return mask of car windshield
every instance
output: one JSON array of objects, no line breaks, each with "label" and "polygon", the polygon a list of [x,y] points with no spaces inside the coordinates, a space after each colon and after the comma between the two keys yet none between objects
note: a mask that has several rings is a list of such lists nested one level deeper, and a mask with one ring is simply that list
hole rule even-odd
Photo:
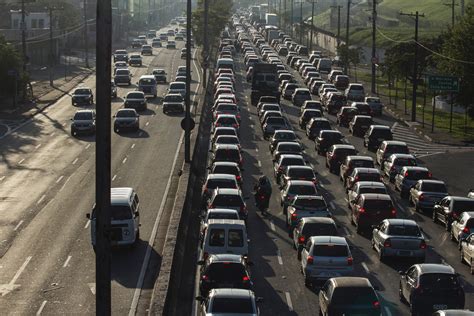
[{"label": "car windshield", "polygon": [[129,71],[125,69],[119,69],[116,71],[116,75],[121,76],[129,76]]},{"label": "car windshield", "polygon": [[334,224],[310,223],[306,223],[303,228],[302,233],[303,235],[308,237],[311,236],[338,236],[337,228]]},{"label": "car windshield", "polygon": [[391,210],[393,206],[392,207],[392,202],[389,200],[366,200],[364,204],[364,209],[369,212],[374,211],[387,210]]},{"label": "car windshield", "polygon": [[117,112],[116,117],[134,117],[136,116],[135,111],[131,110],[121,110]]},{"label": "car windshield", "polygon": [[280,166],[286,166],[295,165],[302,166],[306,164],[302,158],[290,157],[286,157],[281,161]]},{"label": "car windshield", "polygon": [[131,55],[130,58],[133,59],[141,59],[141,56],[139,55]]},{"label": "car windshield", "polygon": [[313,199],[303,198],[299,198],[294,201],[293,205],[297,207],[306,208],[318,209],[325,208],[327,207],[325,202],[321,199]]},{"label": "car windshield", "polygon": [[268,111],[281,111],[280,107],[277,105],[266,105],[262,107],[262,110],[263,112]]},{"label": "car windshield", "polygon": [[121,205],[112,205],[110,209],[111,219],[114,220],[125,220],[132,219],[132,213],[130,209],[130,207]]},{"label": "car windshield", "polygon": [[237,187],[235,181],[234,181],[230,179],[210,179],[207,181],[206,188],[209,189],[214,189],[218,187],[221,188],[225,188],[236,189]]},{"label": "car windshield", "polygon": [[166,97],[165,95],[164,102],[183,102],[183,99],[181,95],[167,95]]},{"label": "car windshield", "polygon": [[296,95],[299,96],[310,96],[310,92],[306,90],[302,90],[304,91],[298,91]]},{"label": "car windshield", "polygon": [[284,152],[301,152],[301,148],[299,145],[295,144],[281,144],[277,147],[277,151]]},{"label": "car windshield", "polygon": [[313,250],[313,256],[330,257],[347,257],[348,253],[348,250],[346,245],[341,245],[330,244],[326,245],[314,245]]},{"label": "car windshield", "polygon": [[76,112],[74,116],[74,120],[92,120],[93,118],[92,112]]},{"label": "car windshield", "polygon": [[387,192],[385,188],[379,187],[363,187],[359,189],[359,194],[370,193],[383,194],[387,194]]},{"label": "car windshield", "polygon": [[218,137],[218,139],[216,139],[216,143],[221,144],[239,144],[239,140],[238,137],[232,136],[223,135],[223,136]]},{"label": "car windshield", "polygon": [[88,89],[76,89],[74,93],[74,94],[81,95],[88,95],[90,94],[90,90]]},{"label": "car windshield", "polygon": [[288,191],[288,193],[289,193],[293,195],[316,195],[316,190],[314,186],[304,185],[291,185]]},{"label": "car windshield", "polygon": [[454,201],[453,206],[453,211],[457,213],[464,212],[474,211],[474,198],[473,201]]},{"label": "car windshield", "polygon": [[274,117],[269,117],[266,119],[266,123],[270,125],[285,125],[286,123],[283,117],[278,117],[272,116]]},{"label": "car windshield", "polygon": [[239,207],[243,205],[243,203],[242,199],[239,195],[235,195],[219,194],[214,198],[213,203],[212,203],[214,207],[223,207],[221,208],[230,207]]},{"label": "car windshield", "polygon": [[331,302],[335,304],[346,305],[355,304],[360,305],[364,304],[372,305],[376,301],[378,301],[378,299],[372,288],[366,287],[346,286],[348,287],[338,287],[335,289],[331,298]]},{"label": "car windshield", "polygon": [[376,98],[368,98],[367,97],[366,102],[371,103],[380,103],[380,100]]},{"label": "car windshield", "polygon": [[242,281],[242,278],[247,275],[244,267],[241,263],[227,262],[219,262],[210,265],[206,271],[206,275],[213,281],[221,282],[223,281],[232,282],[237,282]]},{"label": "car windshield", "polygon": [[223,314],[229,313],[230,314],[251,314],[255,312],[251,298],[241,298],[219,297],[215,297],[212,302],[212,310],[208,311],[208,313]]},{"label": "car windshield", "polygon": [[421,233],[418,227],[419,226],[411,225],[390,225],[388,229],[388,235],[407,236],[420,237]]},{"label": "car windshield", "polygon": [[408,175],[405,174],[405,178],[411,180],[415,180],[428,179],[430,176],[428,171],[424,170],[409,170],[407,171]]},{"label": "car windshield", "polygon": [[142,85],[155,85],[156,83],[155,79],[147,78],[145,79],[140,79],[140,80],[139,84]]},{"label": "car windshield", "polygon": [[460,287],[459,281],[457,277],[452,274],[436,273],[427,273],[420,276],[420,283],[421,287],[425,288],[429,288],[435,290],[437,289],[456,288]]},{"label": "car windshield", "polygon": [[422,191],[431,192],[447,193],[447,189],[444,183],[436,183],[424,182],[422,185],[421,189]]},{"label": "car windshield", "polygon": [[126,98],[129,99],[144,99],[144,95],[141,93],[129,93]]},{"label": "car windshield", "polygon": [[409,158],[397,158],[394,163],[395,165],[400,166],[415,166],[417,165],[416,160],[417,159]]},{"label": "car windshield", "polygon": [[343,156],[345,157],[349,155],[356,155],[355,149],[349,148],[338,148],[334,151],[337,156]]},{"label": "car windshield", "polygon": [[363,91],[364,89],[362,85],[352,85],[350,89],[352,90]]},{"label": "car windshield", "polygon": [[117,50],[116,49],[115,54],[127,54],[127,51],[125,50]]}]

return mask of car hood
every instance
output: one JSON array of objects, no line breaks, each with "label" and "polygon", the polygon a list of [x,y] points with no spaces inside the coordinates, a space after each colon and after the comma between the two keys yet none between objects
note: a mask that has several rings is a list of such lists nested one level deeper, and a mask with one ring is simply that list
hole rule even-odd
[{"label": "car hood", "polygon": [[95,122],[92,120],[75,120],[74,119],[73,124],[92,124]]},{"label": "car hood", "polygon": [[115,121],[120,122],[132,122],[138,120],[138,118],[134,117],[117,117],[116,116]]},{"label": "car hood", "polygon": [[147,100],[143,99],[137,99],[133,98],[132,98],[125,99],[125,102],[144,102]]},{"label": "car hood", "polygon": [[88,94],[74,94],[71,96],[76,97],[89,97],[92,95]]}]

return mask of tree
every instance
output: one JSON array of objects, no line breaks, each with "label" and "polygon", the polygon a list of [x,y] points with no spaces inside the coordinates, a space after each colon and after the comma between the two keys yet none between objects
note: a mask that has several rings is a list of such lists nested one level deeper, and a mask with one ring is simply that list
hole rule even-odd
[{"label": "tree", "polygon": [[[474,71],[474,59],[472,54],[474,51],[474,7],[468,7],[463,18],[451,28],[443,35],[444,41],[441,48],[441,56],[437,55],[435,58],[439,70],[445,74],[455,76],[460,78],[460,91],[457,97],[457,102],[466,107],[474,104]],[[468,113],[474,118],[473,110]]]},{"label": "tree", "polygon": [[345,44],[341,44],[337,49],[337,53],[340,57],[343,64],[347,63],[350,67],[351,63],[354,67],[355,73],[355,79],[357,82],[357,66],[363,59],[363,51],[361,47],[353,47],[349,46],[348,50]]},{"label": "tree", "polygon": [[17,85],[18,92],[22,90],[24,86],[23,83],[27,80],[26,75],[22,73],[21,60],[20,53],[16,50],[14,46],[7,42],[4,37],[0,35],[0,95],[8,97],[13,97],[15,90],[15,82],[12,75],[8,73],[15,70],[19,75]]}]

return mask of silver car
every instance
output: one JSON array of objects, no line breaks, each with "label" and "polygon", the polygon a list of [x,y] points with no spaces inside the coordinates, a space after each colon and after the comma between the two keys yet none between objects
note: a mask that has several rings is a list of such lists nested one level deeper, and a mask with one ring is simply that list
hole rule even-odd
[{"label": "silver car", "polygon": [[96,128],[96,116],[95,111],[91,110],[78,110],[75,114],[71,121],[72,121],[71,128],[71,135],[74,136],[81,134],[95,134]]},{"label": "silver car", "polygon": [[467,238],[462,238],[460,242],[460,251],[461,261],[464,262],[465,260],[470,267],[470,273],[474,275],[474,234],[470,234]]},{"label": "silver car", "polygon": [[390,182],[394,182],[396,174],[398,174],[403,166],[417,166],[417,162],[415,157],[410,154],[392,154],[386,161],[383,165],[382,173],[388,177]]},{"label": "silver car", "polygon": [[253,291],[244,289],[226,288],[218,288],[216,289],[212,289],[207,297],[198,296],[196,299],[200,302],[200,306],[198,308],[198,315],[203,316],[231,315],[248,316],[256,316],[260,315],[257,305],[262,299],[255,296]]},{"label": "silver car", "polygon": [[347,196],[349,210],[351,207],[351,203],[356,200],[359,195],[362,194],[367,193],[388,194],[387,191],[385,184],[381,182],[363,181],[359,181],[353,185],[353,187],[348,190],[348,198]]},{"label": "silver car", "polygon": [[387,257],[407,257],[414,258],[421,262],[425,261],[427,246],[424,236],[421,229],[415,221],[404,219],[385,219],[379,224],[375,226],[372,232],[372,248],[378,253],[380,261],[382,261]]}]

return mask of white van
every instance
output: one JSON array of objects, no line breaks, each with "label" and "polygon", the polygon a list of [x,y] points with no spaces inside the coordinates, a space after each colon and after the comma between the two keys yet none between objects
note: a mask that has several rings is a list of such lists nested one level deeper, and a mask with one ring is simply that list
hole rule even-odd
[{"label": "white van", "polygon": [[221,68],[226,68],[234,70],[234,63],[233,59],[229,58],[219,58],[217,61],[217,70],[219,70]]},{"label": "white van", "polygon": [[145,96],[150,95],[156,98],[157,94],[157,82],[154,75],[142,75],[137,83],[138,87],[138,90],[144,92]]},{"label": "white van", "polygon": [[331,59],[327,58],[320,58],[317,65],[317,71],[321,73],[325,73],[329,74],[331,72],[332,68],[332,63]]},{"label": "white van", "polygon": [[[112,246],[121,246],[134,245],[139,239],[139,228],[140,224],[139,219],[139,199],[137,194],[133,188],[127,187],[122,187],[120,188],[111,188],[111,206],[110,210],[111,222],[110,228],[111,232],[111,242]],[[94,206],[92,213],[86,214],[86,217],[91,220],[91,241],[95,251],[96,239],[96,209]]]},{"label": "white van", "polygon": [[247,232],[244,220],[218,219],[210,219],[208,222],[206,231],[204,237],[203,242],[201,259],[205,260],[210,254],[236,254],[246,256],[248,253],[248,247]]}]

